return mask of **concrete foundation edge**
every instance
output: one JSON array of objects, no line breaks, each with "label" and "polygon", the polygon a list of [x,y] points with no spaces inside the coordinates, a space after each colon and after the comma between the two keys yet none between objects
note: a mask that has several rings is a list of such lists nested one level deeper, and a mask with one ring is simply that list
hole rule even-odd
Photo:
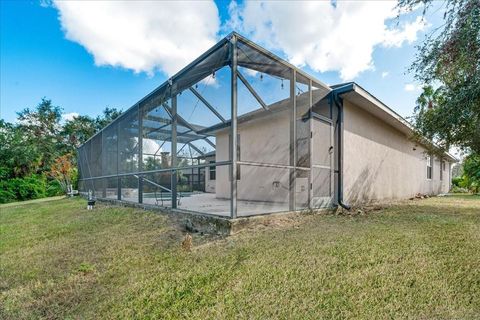
[{"label": "concrete foundation edge", "polygon": [[233,219],[209,214],[193,212],[183,210],[160,207],[153,205],[136,203],[113,199],[97,198],[97,201],[122,206],[136,208],[152,211],[171,216],[180,220],[182,225],[188,232],[197,233],[228,235],[233,235],[243,230],[248,229],[260,224],[265,224],[276,219],[282,219],[288,217],[292,217],[300,215],[326,213],[331,211],[331,208],[296,211],[291,211],[275,213],[267,213],[260,215],[241,217]]}]

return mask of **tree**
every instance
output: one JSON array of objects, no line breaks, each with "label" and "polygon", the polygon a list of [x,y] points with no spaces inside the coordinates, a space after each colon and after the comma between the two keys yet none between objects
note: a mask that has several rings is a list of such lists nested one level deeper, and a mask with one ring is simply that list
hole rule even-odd
[{"label": "tree", "polygon": [[115,108],[107,108],[103,110],[102,114],[94,118],[87,116],[78,116],[63,123],[61,122],[62,108],[53,105],[51,100],[44,98],[35,108],[26,108],[18,113],[18,121],[14,124],[0,120],[0,203],[41,197],[58,194],[61,188],[65,191],[68,184],[75,184],[77,174],[75,153],[77,148],[97,132],[120,115],[122,111]]},{"label": "tree", "polygon": [[72,119],[67,121],[64,125],[61,133],[63,137],[65,146],[66,148],[66,152],[73,152],[82,144],[97,132],[95,120],[88,116],[77,116]]},{"label": "tree", "polygon": [[55,158],[57,157],[62,146],[62,142],[59,134],[61,130],[60,119],[61,121],[61,108],[52,104],[51,100],[43,98],[34,110],[27,108],[18,113],[18,124],[17,128],[22,136],[22,141],[28,150],[36,150],[40,156],[40,162],[37,171],[48,171]]},{"label": "tree", "polygon": [[102,129],[122,114],[122,109],[112,108],[107,107],[103,110],[102,114],[95,119],[96,126],[96,130],[99,131]]},{"label": "tree", "polygon": [[55,160],[50,169],[49,176],[58,181],[62,187],[65,192],[68,192],[68,188],[73,184],[72,182],[76,175],[76,167],[74,164],[74,158],[71,153],[67,153],[55,159]]},{"label": "tree", "polygon": [[[416,59],[410,69],[418,81],[426,84],[424,91],[418,101],[414,116],[414,124],[420,134],[432,139],[442,148],[446,150],[453,145],[457,146],[466,151],[480,154],[480,0],[452,0],[445,3],[444,25],[427,36],[423,44],[418,47]],[[423,4],[424,14],[434,6],[435,0],[399,0],[398,6],[400,10],[412,10]],[[438,95],[437,100],[426,108],[423,99],[432,94],[432,90]]]},{"label": "tree", "polygon": [[472,192],[477,193],[480,191],[480,155],[475,154],[471,154],[464,159],[463,167],[464,173],[464,179],[466,183],[467,188],[469,188]]},{"label": "tree", "polygon": [[31,143],[26,135],[19,127],[0,119],[0,176],[2,179],[6,179],[26,176],[36,172],[39,170],[42,160],[42,155],[37,145]]},{"label": "tree", "polygon": [[122,111],[115,108],[108,108],[108,107],[103,110],[102,114],[96,117],[95,119],[88,116],[79,116],[67,121],[64,125],[61,133],[65,147],[65,152],[75,152],[78,147],[85,142],[97,132],[101,130],[120,115],[121,115]]}]

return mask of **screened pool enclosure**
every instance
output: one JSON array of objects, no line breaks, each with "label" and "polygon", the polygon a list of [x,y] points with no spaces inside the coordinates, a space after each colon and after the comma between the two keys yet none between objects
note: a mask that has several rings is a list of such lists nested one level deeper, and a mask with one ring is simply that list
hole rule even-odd
[{"label": "screened pool enclosure", "polygon": [[234,218],[268,213],[330,207],[334,200],[334,158],[336,110],[332,105],[330,88],[288,63],[236,33],[232,33],[137,103],[77,149],[80,175],[79,189],[84,195],[91,191],[97,199],[112,199],[145,204],[166,208]]}]

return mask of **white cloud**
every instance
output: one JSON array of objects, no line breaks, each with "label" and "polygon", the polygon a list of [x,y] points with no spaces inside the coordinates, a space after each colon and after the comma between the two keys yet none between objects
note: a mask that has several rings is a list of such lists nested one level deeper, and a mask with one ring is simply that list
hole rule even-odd
[{"label": "white cloud", "polygon": [[206,77],[199,82],[200,83],[206,86],[210,86],[215,88],[219,88],[220,86],[220,85],[217,80],[218,79],[214,77],[213,74]]},{"label": "white cloud", "polygon": [[389,72],[387,71],[383,72],[382,71],[381,76],[382,78],[386,78],[389,74]]},{"label": "white cloud", "polygon": [[385,38],[383,44],[386,47],[401,47],[404,42],[411,43],[417,40],[417,34],[424,29],[427,25],[425,20],[421,16],[417,16],[416,20],[412,22],[404,24],[403,29],[392,29],[386,30],[385,34]]},{"label": "white cloud", "polygon": [[335,6],[328,1],[319,2],[309,1],[304,2],[270,1],[248,1],[242,5],[230,4],[229,9],[231,17],[227,24],[271,49],[283,51],[291,62],[299,66],[307,65],[318,72],[339,71],[342,80],[350,80],[358,76],[361,72],[374,69],[372,54],[375,46],[396,47],[416,41],[417,33],[425,28],[425,24],[419,17],[413,22],[388,28],[387,23],[396,16],[395,7],[396,3],[392,1],[377,2],[373,1],[362,2],[358,1],[337,1]]},{"label": "white cloud", "polygon": [[406,84],[404,88],[406,92],[407,91],[414,91],[415,89],[415,85],[413,84]]},{"label": "white cloud", "polygon": [[416,91],[420,91],[422,87],[419,84],[418,86],[412,83],[409,83],[404,86],[404,90],[410,92]]},{"label": "white cloud", "polygon": [[239,12],[240,14],[240,9],[237,2],[235,1],[231,1],[228,7],[229,20],[227,20],[223,26],[224,31],[228,34],[232,30],[242,30],[242,22]]},{"label": "white cloud", "polygon": [[84,46],[93,56],[97,65],[118,66],[138,72],[146,72],[151,74],[157,70],[161,70],[171,75],[178,71],[214,44],[220,27],[220,21],[217,7],[213,1],[170,2],[164,1],[63,1],[55,1],[54,5],[59,10],[59,18],[67,38]]},{"label": "white cloud", "polygon": [[65,121],[70,121],[79,116],[79,114],[75,112],[70,112],[72,113],[66,113],[62,114],[62,120]]}]

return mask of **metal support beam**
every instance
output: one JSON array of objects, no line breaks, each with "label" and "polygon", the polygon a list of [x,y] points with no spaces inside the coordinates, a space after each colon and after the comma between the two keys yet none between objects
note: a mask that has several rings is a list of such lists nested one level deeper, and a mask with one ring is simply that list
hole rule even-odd
[{"label": "metal support beam", "polygon": [[[164,191],[171,193],[171,190],[153,181],[146,178],[143,178],[144,182],[146,182],[158,188],[159,188]],[[137,178],[138,178],[138,175],[132,175]]]},{"label": "metal support beam", "polygon": [[158,153],[166,142],[166,139],[165,142],[164,140],[158,148],[153,155],[154,159],[154,163],[156,166],[156,157]]},{"label": "metal support beam", "polygon": [[289,210],[294,212],[296,205],[296,168],[295,170],[296,164],[296,116],[297,112],[296,107],[296,96],[295,92],[296,86],[296,72],[293,68],[292,70],[290,82],[290,98],[291,102],[290,119],[290,158],[290,166],[293,167],[290,171],[289,178]]},{"label": "metal support beam", "polygon": [[[247,166],[262,167],[272,168],[291,169],[296,169],[297,171],[301,170],[304,171],[308,171],[309,169],[307,168],[290,166],[290,165],[275,164],[258,162],[246,161],[237,161],[237,165]],[[328,169],[331,167],[327,167]]]},{"label": "metal support beam", "polygon": [[[172,124],[171,151],[172,159],[171,158],[172,165],[171,163],[172,168],[177,168],[177,125],[178,121],[177,110],[177,97],[176,95],[171,98],[172,104],[171,112],[172,118]],[[172,172],[171,178],[172,202],[171,206],[175,209],[177,206],[177,170],[175,169]]]},{"label": "metal support beam", "polygon": [[[120,131],[118,123],[116,125],[116,134],[117,138],[116,141],[117,149],[116,147],[117,152],[116,163],[116,172],[114,173],[118,174],[120,170],[119,167],[120,161],[119,157],[120,159],[119,139],[120,141],[119,133]],[[122,181],[120,176],[118,176],[117,179],[117,200],[121,200],[121,183]]]},{"label": "metal support beam", "polygon": [[[139,172],[143,171],[143,110],[144,109],[139,106],[138,107],[138,161],[138,170]],[[138,203],[143,203],[143,177],[141,174],[138,179]]]},{"label": "metal support beam", "polygon": [[[198,130],[193,127],[190,123],[177,114],[176,116],[177,118],[180,122],[180,124],[188,128],[197,134],[198,134]],[[203,135],[204,136],[203,138],[208,144],[214,148],[216,148],[215,144],[213,143],[207,138],[209,136]],[[164,103],[163,106],[172,118],[173,118],[172,114],[172,110],[169,106]]]},{"label": "metal support beam", "polygon": [[[181,132],[179,133],[177,127],[177,137],[184,137],[190,139],[195,138],[194,140],[204,139],[205,135],[200,135],[195,133],[191,131]],[[159,129],[155,131],[157,132],[148,137],[150,139],[162,140],[166,140],[161,136],[164,135],[169,135],[171,131],[172,130],[166,129]],[[146,128],[144,125],[144,129]],[[137,146],[136,144],[135,147]]]},{"label": "metal support beam", "polygon": [[237,154],[237,107],[238,100],[237,93],[237,77],[239,74],[237,68],[237,39],[236,35],[232,35],[231,42],[231,89],[231,117],[230,152],[230,156],[232,163],[230,170],[230,176],[231,188],[230,192],[231,200],[231,218],[236,218],[237,216]]},{"label": "metal support beam", "polygon": [[185,142],[182,147],[177,151],[177,158],[178,156],[183,149],[184,149],[187,144]]},{"label": "metal support beam", "polygon": [[[106,166],[106,155],[107,153],[104,147],[104,139],[103,134],[104,136],[104,131],[101,131],[101,136],[100,134],[101,140],[101,168],[102,176],[105,172]],[[106,198],[106,191],[108,179],[102,179],[101,183],[102,187],[102,198]]]},{"label": "metal support beam", "polygon": [[[113,178],[118,176],[119,177],[126,177],[130,176],[134,174],[141,175],[139,174],[146,175],[162,172],[170,172],[174,170],[175,169],[169,168],[166,168],[162,169],[158,169],[145,171],[141,172],[131,173],[122,173],[103,176],[99,176],[88,178],[82,178],[78,180],[81,181],[91,181],[102,178]],[[220,166],[231,165],[231,161],[217,161],[215,165]],[[195,165],[189,166],[189,168],[193,167],[202,168],[210,167],[211,165],[212,164],[203,163],[205,164]]]},{"label": "metal support beam", "polygon": [[216,148],[216,145],[212,142],[206,137],[204,138],[203,138],[208,144],[214,148]]},{"label": "metal support beam", "polygon": [[162,129],[167,127],[170,126],[170,123],[163,125],[157,128],[151,128],[145,127],[149,129],[150,130],[145,130],[145,136],[147,136],[152,133],[155,132],[162,130]]},{"label": "metal support beam", "polygon": [[[148,114],[146,114],[145,117],[146,120],[149,120],[163,124],[167,124],[167,125],[171,123],[171,118],[166,118],[154,115]],[[163,105],[159,106],[163,108]]]},{"label": "metal support beam", "polygon": [[[327,88],[328,86],[322,82],[295,66],[280,58],[271,52],[262,47],[255,43],[245,38],[240,35],[239,37],[239,41],[244,44],[248,45],[256,51],[278,63],[285,68],[281,68],[283,69],[289,68],[296,71],[296,73],[300,74],[304,77],[300,77],[300,79],[305,78],[312,80],[317,84]],[[263,68],[257,71],[263,72]]]},{"label": "metal support beam", "polygon": [[[175,115],[177,123],[188,128],[196,133],[197,131],[191,124],[182,117],[175,112]],[[164,103],[163,105],[168,112],[172,118],[172,121],[174,116],[173,107],[173,96],[172,98],[172,108],[171,108],[167,105]],[[176,97],[175,95],[175,99],[176,101]]]},{"label": "metal support beam", "polygon": [[255,98],[265,110],[269,110],[268,106],[267,105],[261,98],[250,84],[246,78],[237,70],[237,73],[238,77],[241,81],[246,87],[249,91]]},{"label": "metal support beam", "polygon": [[197,90],[192,87],[190,87],[189,90],[211,111],[224,123],[226,123],[227,122],[215,108],[200,94]]},{"label": "metal support beam", "polygon": [[191,143],[192,141],[196,141],[194,140],[186,142],[185,142],[181,148],[177,152],[177,157],[183,149],[188,145],[188,146],[196,151],[201,155],[205,155],[205,153],[192,144]]},{"label": "metal support beam", "polygon": [[205,153],[192,144],[193,143],[188,142],[189,147],[190,147],[196,151],[201,155],[204,155]]},{"label": "metal support beam", "polygon": [[154,154],[155,156],[159,154],[158,153],[162,148],[167,141],[165,139],[160,145]]},{"label": "metal support beam", "polygon": [[312,85],[312,81],[313,80],[309,79],[308,89],[309,101],[309,112],[308,110],[309,116],[309,137],[308,141],[309,145],[308,150],[309,148],[309,161],[310,169],[308,177],[308,205],[309,209],[313,209],[313,166],[312,168],[313,162],[313,125],[312,110],[313,102]]},{"label": "metal support beam", "polygon": [[[238,38],[244,44],[249,46],[254,50],[278,63],[282,67],[282,70],[289,68],[293,68],[300,74],[309,79],[313,80],[315,84],[320,85],[328,91],[328,86],[325,85],[320,81],[314,78],[298,68],[278,57],[276,55],[235,33],[232,33],[211,48],[176,74],[168,81],[166,81],[124,112],[114,121],[107,125],[104,130],[111,125],[120,121],[131,113],[132,109],[138,105],[141,105],[148,109],[156,107],[164,98],[166,91],[170,89],[168,87],[170,81],[175,83],[193,69],[202,69],[198,72],[203,79],[204,71],[199,65],[206,59],[220,50],[226,49],[227,41],[231,41],[232,38]],[[217,69],[224,66],[228,63],[225,59],[221,64],[216,65]],[[96,133],[86,141],[86,143],[95,137]],[[212,72],[210,65],[207,74]],[[264,64],[260,71],[264,73]],[[176,88],[176,90],[183,90],[187,88]]]}]

